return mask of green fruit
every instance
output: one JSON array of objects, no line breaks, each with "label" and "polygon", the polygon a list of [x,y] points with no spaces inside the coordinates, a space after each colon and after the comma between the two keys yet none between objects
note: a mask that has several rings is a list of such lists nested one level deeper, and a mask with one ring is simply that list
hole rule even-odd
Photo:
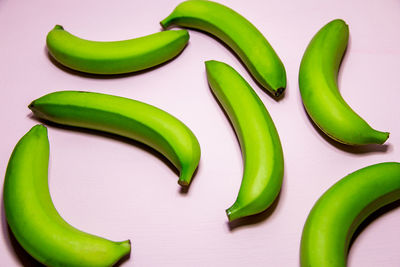
[{"label": "green fruit", "polygon": [[340,64],[348,42],[349,32],[348,27],[343,20],[333,20],[324,26],[313,38],[307,48],[302,59],[299,72],[299,84],[302,100],[305,108],[307,112],[316,125],[326,134],[333,139],[344,144],[355,145],[361,145],[374,143],[381,144],[385,142],[389,136],[389,133],[377,131],[371,128],[360,116],[355,113],[340,95],[337,84],[337,76]]},{"label": "green fruit", "polygon": [[233,125],[241,145],[244,164],[244,169],[243,178],[237,198],[235,202],[227,211],[229,220],[234,220],[242,217],[259,213],[265,210],[271,205],[278,195],[281,188],[283,177],[284,165],[282,148],[278,134],[273,122],[269,114],[261,100],[247,82],[231,67],[224,63],[216,61],[206,61],[206,66],[208,81],[213,92],[227,113]]},{"label": "green fruit", "polygon": [[183,186],[187,186],[191,182],[192,176],[200,160],[200,147],[196,138],[189,128],[176,118],[166,112],[148,104],[127,98],[97,93],[74,91],[61,91],[48,94],[32,102],[29,107],[37,117],[60,124],[92,129],[98,130],[115,134],[133,139],[143,143],[153,148],[158,151],[171,161],[180,172],[180,177],[178,183]]},{"label": "green fruit", "polygon": [[47,266],[65,266],[78,267],[111,266],[124,256],[130,253],[130,241],[114,242],[82,232],[71,226],[59,215],[52,202],[48,186],[48,176],[49,144],[47,136],[47,129],[41,125],[36,125],[24,136],[20,140],[15,147],[8,164],[4,182],[4,193],[3,193],[5,213],[8,224],[16,239],[27,252],[36,259]]},{"label": "green fruit", "polygon": [[281,61],[271,46],[261,32],[245,18],[233,10],[221,4],[215,2],[202,0],[191,0],[180,3],[169,16],[160,22],[163,28],[167,28],[171,26],[180,26],[202,30],[215,36],[228,45],[241,59],[247,67],[253,77],[265,88],[270,91],[273,95],[278,96],[283,92],[286,86],[286,74],[285,69]]},{"label": "green fruit", "polygon": [[62,26],[57,25],[47,34],[47,47],[51,55],[60,63],[72,69],[88,73],[99,74],[119,74],[133,72],[146,69],[160,64],[173,58],[179,54],[185,47],[189,39],[189,35],[186,30],[168,31],[161,32],[138,38],[129,40],[108,42],[101,42],[85,40],[77,37],[64,30]]},{"label": "green fruit", "polygon": [[390,203],[400,199],[400,163],[392,162],[388,162],[369,166],[356,171],[343,178],[322,195],[311,210],[304,227],[301,242],[301,249],[300,254],[302,267],[346,267],[347,254],[352,236],[359,225],[365,219],[372,213],[382,207]]}]

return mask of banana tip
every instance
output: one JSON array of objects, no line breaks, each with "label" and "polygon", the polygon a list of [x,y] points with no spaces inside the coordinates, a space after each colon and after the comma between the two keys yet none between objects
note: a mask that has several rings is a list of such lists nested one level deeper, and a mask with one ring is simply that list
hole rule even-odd
[{"label": "banana tip", "polygon": [[178,180],[178,184],[183,187],[188,187],[189,185],[189,183],[187,181],[183,180]]},{"label": "banana tip", "polygon": [[390,136],[390,132],[383,132],[382,139],[382,143],[380,144],[384,144]]},{"label": "banana tip", "polygon": [[277,89],[275,93],[274,92],[275,97],[280,97],[284,91],[286,89],[283,87],[281,87]]},{"label": "banana tip", "polygon": [[165,30],[166,28],[167,30],[168,25],[166,19],[165,19],[161,21],[160,22],[161,27]]},{"label": "banana tip", "polygon": [[122,261],[123,260],[127,257],[130,257],[127,255],[130,255],[131,251],[131,241],[129,239],[124,241],[118,242],[117,243],[120,249],[120,256],[118,260],[118,261]]},{"label": "banana tip", "polygon": [[123,246],[129,248],[130,251],[131,247],[131,243],[132,244],[130,239],[128,239],[120,243],[123,245]]},{"label": "banana tip", "polygon": [[56,26],[55,24],[54,30],[64,30],[63,26],[58,24]]},{"label": "banana tip", "polygon": [[228,219],[230,222],[238,218],[237,214],[236,209],[232,208],[234,207],[229,207],[231,208],[226,209],[226,214],[228,218]]},{"label": "banana tip", "polygon": [[31,128],[29,132],[32,135],[41,136],[41,137],[49,135],[48,134],[47,127],[42,124],[37,124]]}]

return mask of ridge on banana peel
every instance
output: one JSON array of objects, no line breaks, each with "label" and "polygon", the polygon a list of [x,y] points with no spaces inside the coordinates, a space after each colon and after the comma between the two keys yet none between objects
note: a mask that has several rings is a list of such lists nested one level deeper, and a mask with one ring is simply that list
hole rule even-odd
[{"label": "ridge on banana peel", "polygon": [[95,74],[120,74],[138,71],[150,68],[165,62],[177,56],[185,47],[189,39],[189,35],[186,30],[166,31],[156,33],[141,37],[128,40],[105,42],[85,40],[73,35],[68,32],[60,25],[56,25],[48,34],[46,40],[48,51],[54,59],[63,65],[78,71]]},{"label": "ridge on banana peel", "polygon": [[345,267],[350,241],[355,231],[358,227],[370,214],[384,206],[400,199],[400,163],[394,162],[387,162],[369,166],[358,170],[350,174],[343,178],[326,191],[315,204],[308,217],[304,226],[301,240],[300,259],[302,267]]},{"label": "ridge on banana peel", "polygon": [[237,71],[230,66],[224,63],[212,60],[205,62],[208,81],[212,91],[227,113],[233,125],[239,140],[242,152],[244,165],[243,177],[237,198],[234,204],[226,210],[228,217],[230,221],[243,217],[256,214],[265,210],[274,202],[280,191],[283,178],[284,166],[283,153],[281,144],[278,133],[272,120],[262,101],[250,86]]},{"label": "ridge on banana peel", "polygon": [[58,91],[43,96],[33,101],[29,106],[36,117],[59,124],[97,130],[111,133],[136,140],[145,144],[160,152],[180,171],[180,176],[178,182],[181,186],[188,186],[197,167],[200,159],[200,146],[195,136],[189,128],[179,120],[165,111],[148,104],[139,101],[121,97],[99,93],[76,91]]},{"label": "ridge on banana peel", "polygon": [[49,144],[47,136],[47,128],[42,125],[36,125],[26,134],[20,140],[15,147],[8,164],[4,182],[3,196],[6,219],[11,230],[19,244],[34,258],[47,266],[82,266],[89,267],[112,266],[131,251],[130,241],[115,242],[83,232],[69,225],[58,213],[52,202],[48,185]]},{"label": "ridge on banana peel", "polygon": [[299,75],[299,86],[302,99],[305,109],[315,124],[327,135],[331,138],[341,143],[350,145],[383,144],[388,138],[390,133],[373,130],[370,125],[351,109],[342,97],[339,91],[337,83],[337,76],[340,64],[348,43],[349,31],[348,27],[343,20],[337,19],[325,25],[312,39],[304,53],[300,66]]},{"label": "ridge on banana peel", "polygon": [[226,44],[236,53],[246,66],[250,73],[260,85],[276,97],[280,96],[286,88],[286,72],[283,64],[278,56],[272,47],[260,31],[250,22],[238,13],[226,6],[212,1],[200,0],[189,0],[181,3],[174,9],[170,15],[160,22],[164,29],[174,26],[178,26],[192,28],[204,31],[215,36]]}]

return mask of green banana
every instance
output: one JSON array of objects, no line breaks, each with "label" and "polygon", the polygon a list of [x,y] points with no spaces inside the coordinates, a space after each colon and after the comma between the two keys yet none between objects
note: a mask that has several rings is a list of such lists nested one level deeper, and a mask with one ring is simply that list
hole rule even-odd
[{"label": "green banana", "polygon": [[191,0],[180,3],[169,16],[160,22],[163,28],[167,28],[174,25],[197,29],[207,32],[217,37],[229,46],[241,59],[247,67],[251,74],[259,83],[262,86],[276,96],[281,95],[286,86],[286,74],[284,66],[279,58],[271,46],[262,34],[255,26],[242,16],[233,10],[221,4],[215,2],[202,0]]},{"label": "green banana", "polygon": [[246,216],[256,214],[262,212],[270,206],[278,195],[282,184],[284,167],[282,148],[278,134],[274,124],[269,114],[261,100],[247,82],[242,78],[238,72],[228,65],[224,63],[216,61],[209,61],[205,62],[208,81],[213,92],[227,113],[234,127],[240,143],[244,160],[244,169],[243,178],[237,198],[235,202],[226,212],[230,221]]},{"label": "green banana", "polygon": [[49,143],[47,136],[47,129],[42,125],[36,125],[26,134],[20,140],[15,147],[9,161],[5,177],[3,194],[6,219],[16,239],[27,252],[36,259],[47,266],[69,266],[74,267],[83,266],[87,267],[102,266],[112,266],[124,256],[130,253],[130,241],[115,242],[80,231],[70,225],[59,215],[52,202],[48,186]]},{"label": "green banana", "polygon": [[344,144],[355,145],[361,145],[374,143],[381,144],[385,142],[389,136],[389,132],[382,132],[374,130],[360,116],[356,114],[340,95],[337,84],[337,76],[340,64],[348,43],[349,32],[348,27],[344,21],[338,19],[330,22],[323,27],[313,38],[309,44],[304,54],[300,65],[299,76],[299,86],[303,103],[307,112],[316,125],[326,134],[333,139]]},{"label": "green banana", "polygon": [[160,64],[173,58],[179,54],[185,47],[189,39],[189,35],[186,30],[168,31],[161,32],[138,38],[128,40],[108,42],[102,42],[85,40],[77,37],[64,30],[62,26],[57,25],[47,34],[47,48],[51,55],[60,63],[72,69],[88,73],[97,74],[119,74],[133,72],[146,69]]},{"label": "green banana", "polygon": [[352,236],[359,225],[365,219],[373,212],[390,203],[400,199],[400,163],[394,162],[387,162],[369,166],[356,171],[348,175],[335,184],[321,196],[312,209],[307,219],[302,233],[300,255],[302,267],[342,267],[346,266],[347,254]]},{"label": "green banana", "polygon": [[187,186],[191,183],[192,176],[200,160],[200,147],[196,138],[189,128],[176,118],[166,112],[148,104],[134,100],[126,98],[104,94],[78,91],[61,91],[48,94],[32,102],[29,107],[37,117],[56,123],[98,130],[115,134],[133,139],[143,143],[153,148],[158,151],[171,161],[180,172],[180,176],[178,182],[181,186]]}]

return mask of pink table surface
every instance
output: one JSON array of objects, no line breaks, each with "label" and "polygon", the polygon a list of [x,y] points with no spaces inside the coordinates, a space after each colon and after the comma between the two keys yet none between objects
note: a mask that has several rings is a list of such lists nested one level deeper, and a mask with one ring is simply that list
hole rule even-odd
[{"label": "pink table surface", "polygon": [[[116,78],[103,78],[82,74],[59,67],[50,60],[45,47],[45,35],[57,23],[73,34],[91,40],[117,40],[133,38],[160,31],[159,21],[169,14],[180,1],[174,0],[155,1],[55,0],[18,1],[2,0],[0,4],[0,89],[1,106],[0,172],[3,179],[8,159],[15,144],[36,122],[26,106],[34,99],[55,90],[82,90],[107,93],[131,98],[155,105],[175,115],[191,128],[201,144],[202,156],[198,172],[188,192],[182,193],[177,183],[177,175],[164,160],[148,149],[105,136],[49,126],[50,153],[49,186],[55,206],[68,222],[79,229],[114,240],[132,239],[131,257],[120,266],[299,266],[299,245],[302,228],[309,211],[320,195],[343,176],[362,167],[379,162],[400,160],[400,85],[400,1],[356,0],[348,1],[290,0],[218,1],[233,8],[254,23],[267,38],[278,53],[286,67],[288,83],[285,97],[277,103],[256,85],[237,58],[220,43],[203,33],[190,30],[190,42],[181,55],[171,62],[153,70]],[[234,133],[207,85],[204,62],[211,59],[223,61],[237,69],[251,85],[266,105],[280,134],[285,156],[285,173],[283,186],[278,203],[270,211],[229,226],[224,210],[234,202],[242,177],[241,151]],[[297,84],[298,67],[305,48],[311,38],[325,23],[336,18],[343,18],[350,26],[350,44],[340,71],[339,84],[342,95],[353,108],[375,128],[392,132],[386,145],[351,148],[336,143],[317,132],[303,109]],[[348,267],[387,267],[400,266],[400,208],[396,204],[372,220],[355,241],[349,253]],[[30,266],[38,264],[27,255],[10,235],[1,206],[0,266]]]}]

